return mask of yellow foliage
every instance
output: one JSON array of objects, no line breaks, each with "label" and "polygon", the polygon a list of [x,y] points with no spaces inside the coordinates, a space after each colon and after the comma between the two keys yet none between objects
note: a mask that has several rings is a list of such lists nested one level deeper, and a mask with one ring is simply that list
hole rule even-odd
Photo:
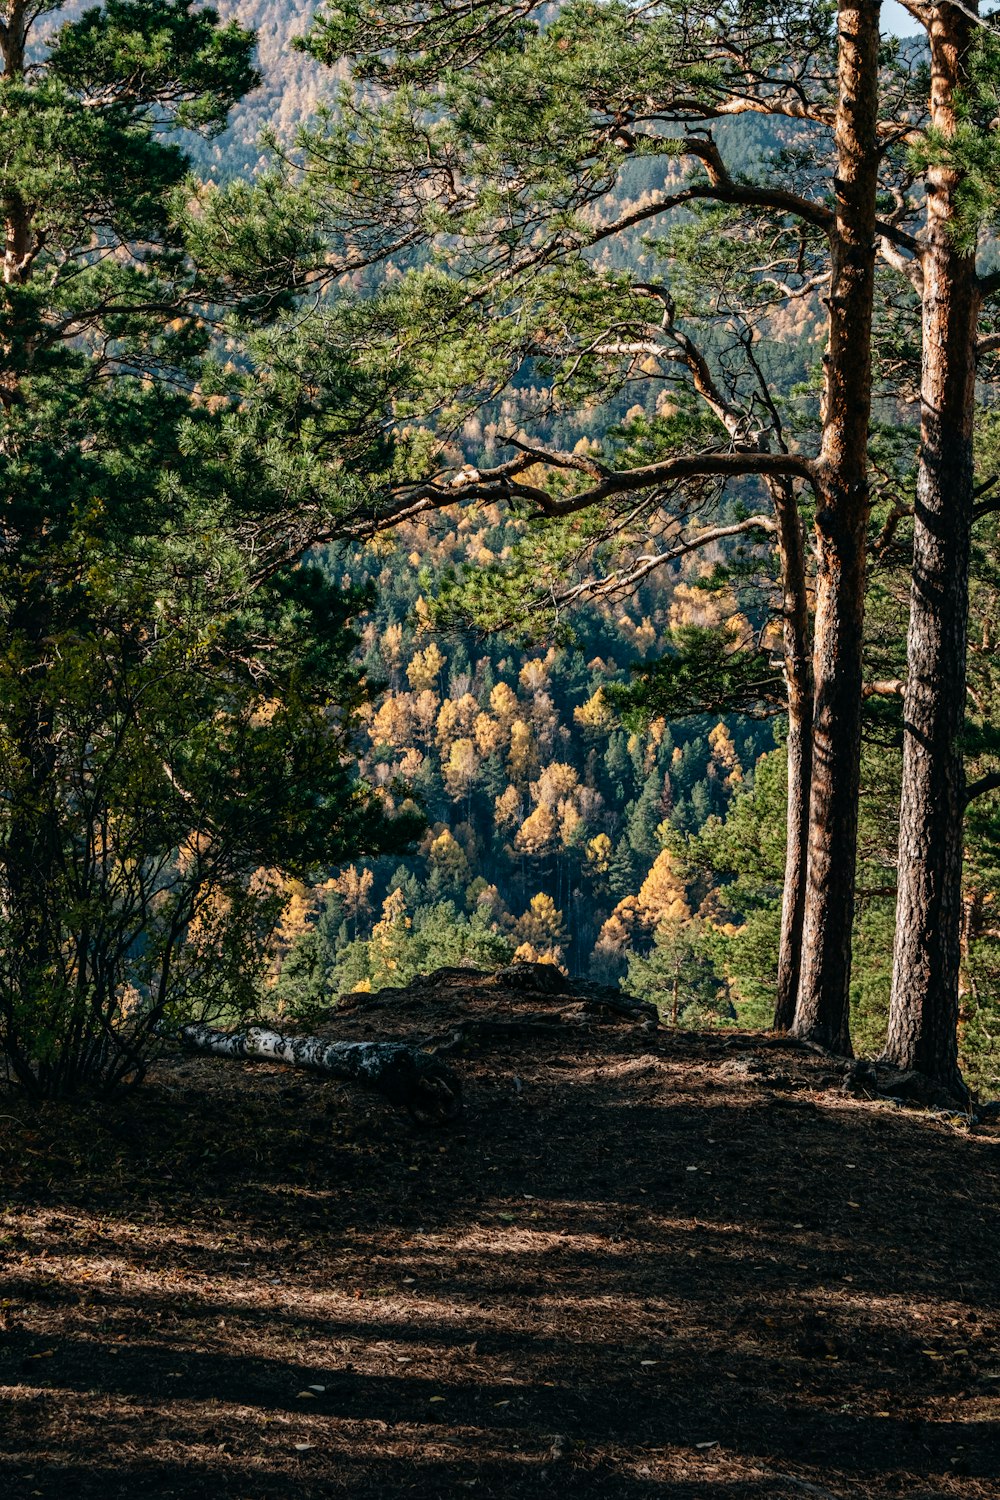
[{"label": "yellow foliage", "polygon": [[477,701],[469,692],[457,700],[447,698],[441,705],[437,720],[436,735],[438,744],[443,751],[454,738],[470,736],[479,710]]},{"label": "yellow foliage", "polygon": [[491,917],[495,928],[510,922],[510,914],[496,885],[482,882],[481,888],[475,891],[477,882],[473,881],[467,892],[467,899],[470,899],[470,892],[476,891],[474,898],[476,908],[480,911],[486,913]]},{"label": "yellow foliage", "polygon": [[374,745],[386,745],[392,748],[403,748],[409,743],[413,728],[410,695],[389,695],[378,709],[372,722],[370,733]]},{"label": "yellow foliage", "polygon": [[504,730],[502,725],[485,712],[479,712],[472,727],[477,749],[483,758],[487,758],[498,750],[504,741]]},{"label": "yellow foliage", "polygon": [[495,798],[495,823],[501,828],[515,825],[519,822],[522,808],[522,796],[514,786],[508,786],[503,793]]},{"label": "yellow foliage", "polygon": [[634,643],[641,653],[646,654],[657,642],[657,632],[649,617],[644,616],[640,625],[635,630]]},{"label": "yellow foliage", "polygon": [[581,840],[584,828],[584,820],[574,803],[569,800],[564,800],[558,806],[560,839],[564,848],[569,849],[575,847]]},{"label": "yellow foliage", "polygon": [[708,737],[712,752],[712,760],[723,774],[726,785],[732,788],[742,782],[743,778],[742,768],[735,745],[725,725],[721,721],[710,732]]},{"label": "yellow foliage", "polygon": [[620,957],[629,946],[631,941],[630,929],[617,908],[602,925],[595,947],[595,952],[605,957]]},{"label": "yellow foliage", "polygon": [[587,843],[585,850],[585,856],[588,863],[596,873],[602,875],[606,874],[609,868],[613,850],[611,839],[604,833],[599,833]]},{"label": "yellow foliage", "polygon": [[679,581],[674,587],[669,613],[669,623],[672,628],[687,625],[709,628],[721,625],[737,611],[736,599],[729,588],[716,592],[710,592]]},{"label": "yellow foliage", "polygon": [[415,694],[412,705],[413,716],[421,737],[427,745],[431,743],[437,719],[440,700],[437,694],[428,687]]},{"label": "yellow foliage", "polygon": [[386,940],[398,928],[410,929],[412,922],[406,911],[405,897],[400,889],[396,888],[389,893],[383,903],[381,916],[379,922],[375,924],[372,930],[372,940],[384,944]]},{"label": "yellow foliage", "polygon": [[641,919],[645,925],[655,928],[664,919],[686,920],[691,917],[690,909],[687,903],[685,886],[674,870],[672,855],[668,849],[663,849],[657,857],[638,894],[637,902]]},{"label": "yellow foliage", "polygon": [[528,778],[537,765],[537,752],[533,733],[529,725],[523,719],[515,719],[511,726],[509,761],[510,770],[515,779],[524,780]]},{"label": "yellow foliage", "polygon": [[530,784],[531,795],[540,806],[552,810],[563,800],[571,796],[579,787],[579,776],[574,767],[566,763],[553,761],[543,768],[537,780]]},{"label": "yellow foliage", "polygon": [[449,795],[455,800],[468,796],[474,786],[479,774],[480,760],[473,741],[467,738],[461,738],[454,741],[449,748],[448,757],[442,768],[445,785]]},{"label": "yellow foliage", "polygon": [[307,930],[316,907],[315,893],[299,881],[294,881],[287,884],[288,899],[282,910],[275,933],[275,938],[280,945],[287,949]]},{"label": "yellow foliage", "polygon": [[445,657],[433,640],[424,650],[418,650],[414,655],[406,670],[411,687],[416,693],[431,689],[438,685],[441,671],[445,664]]},{"label": "yellow foliage", "polygon": [[541,659],[531,659],[522,666],[519,675],[519,681],[523,689],[527,692],[535,693],[547,688],[549,681],[549,674],[546,663]]},{"label": "yellow foliage", "polygon": [[518,942],[530,944],[539,954],[556,954],[566,935],[563,925],[563,913],[557,909],[551,896],[545,893],[539,893],[531,898],[528,909],[514,925],[514,936]]},{"label": "yellow foliage", "polygon": [[437,869],[450,878],[467,884],[470,877],[468,860],[463,850],[450,831],[446,828],[430,843],[429,854],[429,861],[432,867]]},{"label": "yellow foliage", "polygon": [[610,733],[617,725],[617,718],[608,701],[604,688],[598,688],[585,704],[578,706],[574,709],[574,721],[589,735],[593,736]]},{"label": "yellow foliage", "polygon": [[523,942],[516,947],[513,957],[514,963],[547,963],[559,968],[563,968],[561,961],[562,957],[562,950],[559,946],[551,950],[539,951],[531,943]]},{"label": "yellow foliage", "polygon": [[396,539],[390,530],[372,535],[365,544],[365,551],[374,557],[383,557],[393,555],[397,549]]},{"label": "yellow foliage", "polygon": [[403,626],[397,622],[389,624],[385,629],[381,641],[381,651],[384,659],[391,668],[399,667],[401,660],[401,651],[403,636]]},{"label": "yellow foliage", "polygon": [[418,635],[424,634],[433,629],[433,624],[428,605],[422,596],[418,596],[413,607],[417,622],[417,631]]},{"label": "yellow foliage", "polygon": [[490,704],[493,712],[502,723],[509,725],[518,714],[519,708],[517,697],[507,682],[498,682],[492,690],[490,696]]},{"label": "yellow foliage", "polygon": [[262,701],[252,714],[249,721],[253,727],[264,727],[273,722],[282,705],[279,698],[271,698]]},{"label": "yellow foliage", "polygon": [[368,909],[370,904],[368,897],[374,882],[373,872],[369,869],[359,870],[352,864],[331,882],[333,889],[342,897],[346,914],[350,917],[355,918]]},{"label": "yellow foliage", "polygon": [[398,773],[406,783],[412,782],[419,773],[425,758],[421,752],[412,747],[407,748],[399,763]]},{"label": "yellow foliage", "polygon": [[546,806],[538,805],[518,830],[513,845],[518,852],[530,855],[537,855],[552,847],[556,841],[558,830],[558,824],[552,812]]}]

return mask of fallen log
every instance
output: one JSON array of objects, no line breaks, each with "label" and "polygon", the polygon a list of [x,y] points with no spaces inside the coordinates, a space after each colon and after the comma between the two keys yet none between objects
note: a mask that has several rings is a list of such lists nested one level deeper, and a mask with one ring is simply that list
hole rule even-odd
[{"label": "fallen log", "polygon": [[289,1037],[261,1026],[252,1026],[233,1032],[224,1032],[203,1023],[193,1023],[180,1029],[179,1040],[186,1051],[242,1060],[272,1060],[371,1087],[399,1107],[405,1107],[419,1124],[443,1123],[455,1118],[461,1110],[461,1085],[453,1071],[430,1054],[418,1048],[395,1042],[329,1042],[317,1036]]}]

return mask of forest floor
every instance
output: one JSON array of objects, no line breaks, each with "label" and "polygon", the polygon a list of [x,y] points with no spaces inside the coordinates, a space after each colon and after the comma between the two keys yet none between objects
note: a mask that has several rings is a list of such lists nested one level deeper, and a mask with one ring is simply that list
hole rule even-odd
[{"label": "forest floor", "polygon": [[[811,1497],[997,1498],[1000,1467],[1000,1126],[963,1130],[945,1117],[846,1096],[829,1060],[749,1036],[679,1033],[614,1018],[482,1039],[451,1058],[465,1085],[465,1115],[448,1129],[420,1129],[376,1095],[272,1066],[176,1056],[162,1061],[142,1090],[116,1106],[28,1106],[10,1095],[0,1099],[0,1489],[5,1500],[144,1497],[226,1500],[327,1497],[598,1497],[603,1500]],[[418,1037],[482,1015],[509,1020],[560,1003],[503,991],[486,979],[451,977],[335,1018],[329,1035]]]}]

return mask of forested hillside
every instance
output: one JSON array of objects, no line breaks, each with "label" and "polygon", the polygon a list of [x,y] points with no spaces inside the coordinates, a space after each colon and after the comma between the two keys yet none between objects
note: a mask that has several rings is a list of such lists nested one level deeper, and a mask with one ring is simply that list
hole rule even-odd
[{"label": "forested hillside", "polygon": [[904,42],[877,0],[0,0],[0,1488],[14,1500],[441,1500],[467,1491],[486,1500],[995,1500],[1000,1475],[997,1246],[1000,1126],[1000,14],[967,0],[912,0]]},{"label": "forested hillside", "polygon": [[[630,728],[613,705],[613,688],[627,680],[626,664],[649,655],[673,628],[714,622],[723,610],[717,597],[683,578],[643,589],[625,606],[575,614],[572,643],[520,649],[509,637],[454,636],[427,628],[428,600],[447,567],[480,566],[516,541],[516,531],[489,511],[457,533],[421,525],[403,527],[393,546],[363,553],[353,566],[378,587],[379,608],[361,630],[366,672],[388,684],[380,706],[366,713],[363,768],[394,800],[412,791],[431,824],[415,858],[342,873],[323,894],[323,933],[340,930],[338,949],[325,948],[321,993],[368,984],[404,983],[434,959],[546,958],[605,981],[623,976],[628,951],[646,952],[661,921],[693,917],[689,902],[720,917],[719,901],[686,886],[681,859],[665,847],[671,835],[698,832],[710,816],[723,815],[772,740],[769,724],[699,716],[670,727],[662,718]],[[733,1015],[730,998],[706,977],[697,997],[709,1014]],[[735,610],[727,617],[734,633],[750,627]],[[367,939],[375,922],[373,940],[340,947],[348,933]]]},{"label": "forested hillside", "polygon": [[265,165],[268,157],[260,150],[260,136],[265,129],[274,131],[287,143],[297,127],[313,115],[319,104],[330,97],[330,74],[306,54],[293,48],[293,38],[302,38],[318,7],[318,0],[217,0],[215,7],[222,19],[235,19],[254,32],[257,40],[256,55],[262,83],[243,100],[223,133],[210,142],[199,142],[194,147],[194,156],[202,170],[221,179]]},{"label": "forested hillside", "polygon": [[[309,1010],[347,989],[404,983],[436,962],[498,963],[515,956],[548,958],[575,972],[657,993],[665,982],[681,1019],[707,1021],[765,1018],[773,1003],[781,871],[779,839],[735,908],[720,893],[734,872],[717,877],[686,858],[682,837],[725,815],[735,792],[750,792],[759,758],[774,747],[771,720],[702,713],[674,723],[621,716],[609,690],[628,682],[630,665],[657,657],[678,629],[726,624],[736,641],[755,629],[741,607],[760,603],[747,590],[739,601],[731,587],[705,588],[733,548],[719,543],[611,605],[582,607],[551,637],[441,631],[429,608],[445,578],[507,558],[527,535],[495,506],[452,529],[446,520],[401,528],[394,537],[328,562],[331,575],[375,586],[376,607],[361,625],[360,655],[369,678],[386,688],[379,707],[366,713],[361,748],[364,773],[394,802],[411,793],[429,824],[418,850],[406,859],[351,863],[312,887],[293,886],[273,947],[271,978],[280,1009]],[[217,8],[256,30],[262,84],[241,102],[224,134],[193,147],[197,163],[220,181],[269,166],[273,159],[258,138],[271,129],[287,144],[331,92],[331,72],[292,47],[317,7],[311,3],[258,4],[241,0]],[[464,422],[458,444],[471,464],[496,458],[496,431],[537,411],[547,438],[559,446],[584,446],[618,423],[655,424],[672,399],[657,379],[639,380],[612,401],[588,401],[576,411],[548,409],[548,379],[541,376]],[[785,390],[808,377],[820,332],[817,306],[807,304],[793,327],[775,322],[767,356]],[[663,178],[660,162],[637,164],[616,192],[622,208],[641,211]],[[729,132],[739,160],[748,163],[774,149],[781,132],[749,122]],[[655,269],[659,256],[636,235],[601,252],[603,266]],[[724,944],[756,912],[752,957],[715,963],[712,942]],[[662,974],[637,962],[649,954],[668,917],[672,934]],[[765,773],[769,816],[781,816],[778,764]],[[675,998],[672,970],[685,977]]]},{"label": "forested hillside", "polygon": [[[446,621],[435,601],[460,578],[540,555],[530,528],[492,502],[454,522],[446,514],[327,558],[329,576],[374,587],[374,607],[360,622],[359,661],[384,696],[361,716],[360,765],[390,807],[417,808],[428,824],[418,848],[404,858],[358,859],[282,889],[286,905],[269,949],[265,984],[279,1011],[305,1015],[347,989],[403,984],[437,960],[491,965],[516,956],[552,959],[572,973],[621,982],[691,1023],[766,1022],[778,998],[785,846],[782,825],[787,783],[781,693],[736,714],[696,686],[688,714],[638,712],[616,696],[636,667],[690,646],[695,633],[724,630],[733,648],[754,642],[780,671],[779,567],[751,534],[703,547],[603,600],[585,599],[545,624],[470,610],[492,632]],[[502,462],[507,430],[553,449],[598,454],[619,431],[632,457],[656,453],[671,427],[693,415],[651,348],[613,388],[553,400],[553,367],[528,359],[504,391],[473,402],[453,428],[451,460],[470,469]],[[256,5],[246,0],[219,8],[257,30],[262,84],[240,102],[225,133],[194,147],[197,164],[219,182],[275,166],[258,137],[270,130],[290,149],[318,106],[330,104],[346,65],[294,49],[317,8],[311,4]],[[854,1030],[864,1046],[878,1046],[889,1014],[899,762],[898,701],[867,699],[852,1005]],[[754,309],[729,281],[730,325],[700,323],[701,348],[738,391],[733,328],[753,328],[755,359],[786,420],[804,433],[815,422],[826,313],[806,276],[795,296],[771,296]],[[589,257],[594,271],[656,280],[668,265],[697,322],[699,271],[711,281],[732,275],[679,230],[657,240],[641,227],[661,193],[684,182],[681,163],[642,152],[621,164],[596,212],[637,226],[601,237]],[[910,484],[897,443],[912,416],[893,376],[878,386],[875,537],[865,672],[877,685],[900,682],[908,521],[899,515],[898,486]],[[962,1027],[967,1065],[977,1077],[992,1077],[992,1038],[999,1003],[989,889],[993,821],[988,814],[971,825],[962,936]],[[807,177],[807,128],[778,113],[720,122],[714,131],[732,173],[752,174],[800,157]],[[703,517],[732,522],[761,508],[760,482],[731,481],[720,509]],[[906,310],[888,301],[881,315],[892,359],[905,355]],[[992,538],[984,535],[975,607],[984,620],[992,604]],[[988,751],[991,689],[982,683],[970,748]],[[614,571],[614,559],[582,547],[568,568]],[[920,67],[919,41],[903,50]]]},{"label": "forested hillside", "polygon": [[[4,293],[4,471],[11,498],[7,739],[10,960],[0,991],[6,1058],[22,1085],[52,1093],[137,1078],[166,1014],[314,1016],[347,992],[400,985],[436,964],[537,959],[651,999],[677,1024],[767,1024],[838,1052],[878,1050],[958,1097],[992,1077],[999,996],[994,898],[997,755],[992,620],[996,593],[993,62],[970,31],[968,73],[948,86],[976,124],[960,129],[925,91],[937,33],[890,42],[877,9],[852,12],[852,51],[821,6],[795,5],[775,23],[735,5],[728,43],[709,14],[601,3],[274,4],[123,1],[91,8],[75,3],[13,10],[0,37],[12,114]],[[866,143],[840,128],[852,89],[865,101]],[[954,299],[938,299],[924,264],[937,255]],[[23,997],[51,995],[44,1018]]]}]

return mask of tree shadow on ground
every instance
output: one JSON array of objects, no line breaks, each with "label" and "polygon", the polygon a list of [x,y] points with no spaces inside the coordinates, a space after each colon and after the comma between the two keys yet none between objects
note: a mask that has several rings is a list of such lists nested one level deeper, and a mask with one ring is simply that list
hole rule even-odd
[{"label": "tree shadow on ground", "polygon": [[0,1237],[0,1448],[7,1495],[100,1497],[453,1496],[731,1497],[824,1495],[986,1500],[1000,1474],[996,1142],[826,1093],[822,1061],[765,1055],[750,1069],[716,1038],[652,1038],[622,1026],[592,1035],[570,1055],[529,1042],[467,1057],[468,1111],[458,1131],[421,1134],[369,1097],[268,1069],[202,1061],[164,1066],[153,1085],[109,1113],[49,1106],[2,1123],[8,1190]]}]

